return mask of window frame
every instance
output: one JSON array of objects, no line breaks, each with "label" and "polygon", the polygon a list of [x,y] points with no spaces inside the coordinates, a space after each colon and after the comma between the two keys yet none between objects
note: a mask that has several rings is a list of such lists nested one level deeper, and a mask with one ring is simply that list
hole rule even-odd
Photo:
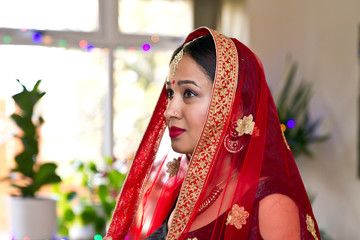
[{"label": "window frame", "polygon": [[[114,136],[113,129],[114,107],[113,101],[114,97],[114,81],[113,77],[114,69],[114,52],[119,45],[125,48],[133,47],[136,49],[141,49],[143,44],[147,42],[151,44],[152,51],[174,49],[181,44],[184,39],[180,37],[167,36],[161,35],[161,40],[156,43],[151,43],[151,38],[152,34],[127,34],[119,32],[118,23],[118,0],[98,0],[99,11],[98,18],[99,26],[98,31],[90,32],[67,31],[49,30],[38,30],[34,29],[24,32],[20,29],[0,28],[0,38],[3,39],[6,35],[10,35],[12,39],[11,45],[35,45],[51,47],[59,47],[57,44],[59,40],[65,39],[68,42],[66,48],[79,48],[79,41],[84,40],[97,48],[109,49],[109,54],[107,54],[105,61],[106,68],[104,71],[104,78],[107,79],[104,97],[104,119],[103,138],[102,155],[114,157]],[[53,40],[51,44],[38,43],[34,43],[28,35],[34,32],[39,32],[44,36],[50,36]],[[3,46],[7,43],[1,43]]]}]

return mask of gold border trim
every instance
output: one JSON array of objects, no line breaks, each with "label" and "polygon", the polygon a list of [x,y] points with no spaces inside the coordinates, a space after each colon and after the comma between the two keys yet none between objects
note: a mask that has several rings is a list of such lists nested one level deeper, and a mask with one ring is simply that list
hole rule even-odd
[{"label": "gold border trim", "polygon": [[208,175],[214,164],[214,157],[219,147],[222,146],[220,139],[226,129],[224,125],[230,121],[230,115],[236,91],[238,78],[238,56],[236,47],[232,40],[213,30],[206,28],[212,35],[215,43],[217,54],[217,69],[212,92],[212,96],[206,121],[199,141],[193,155],[183,183],[175,209],[175,213],[166,239],[170,240],[174,240],[179,238],[183,232],[191,217]]}]

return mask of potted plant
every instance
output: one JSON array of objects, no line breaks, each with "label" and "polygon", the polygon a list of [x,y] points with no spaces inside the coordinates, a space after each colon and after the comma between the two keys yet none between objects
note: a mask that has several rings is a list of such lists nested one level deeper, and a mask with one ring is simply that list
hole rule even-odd
[{"label": "potted plant", "polygon": [[[294,158],[303,155],[309,157],[313,157],[313,154],[309,147],[312,143],[325,141],[330,137],[328,134],[324,135],[318,135],[317,130],[322,120],[311,120],[309,116],[309,106],[311,98],[311,89],[312,87],[309,83],[301,82],[299,86],[294,90],[294,79],[297,69],[297,64],[293,62],[289,62],[288,68],[285,74],[284,85],[280,92],[280,95],[276,105],[279,118],[285,136],[293,154]],[[324,230],[320,229],[320,235],[322,240],[331,240],[331,238]],[[308,194],[311,204],[315,198],[313,194]]]},{"label": "potted plant", "polygon": [[312,87],[309,83],[301,82],[300,85],[293,91],[294,78],[296,73],[297,67],[296,63],[291,62],[288,67],[288,70],[285,75],[284,85],[280,92],[280,95],[276,104],[278,114],[280,122],[282,125],[282,129],[290,147],[294,157],[295,158],[303,154],[309,157],[313,157],[313,154],[309,147],[312,143],[324,141],[328,139],[330,135],[318,135],[317,130],[322,120],[311,120],[309,115],[309,105],[311,97],[311,89]]},{"label": "potted plant", "polygon": [[106,228],[106,224],[110,221],[113,209],[115,208],[117,197],[124,181],[126,176],[124,172],[122,162],[108,157],[104,159],[104,164],[100,166],[91,161],[84,162],[79,160],[74,160],[71,164],[73,170],[68,172],[69,177],[63,179],[62,186],[61,191],[58,185],[56,191],[60,195],[58,203],[59,223],[59,233],[63,238],[68,237],[72,240],[94,239],[94,237],[102,239],[100,236],[104,236]]},{"label": "potted plant", "polygon": [[17,194],[10,197],[10,221],[11,233],[14,239],[23,239],[27,238],[40,240],[51,239],[56,232],[56,200],[48,198],[43,198],[37,195],[39,191],[44,185],[61,182],[61,178],[57,175],[56,171],[57,165],[54,163],[38,163],[39,143],[39,128],[44,122],[43,117],[34,115],[34,108],[36,103],[46,94],[38,89],[41,80],[37,81],[32,91],[28,91],[26,87],[17,80],[24,89],[20,92],[12,97],[18,107],[18,112],[10,116],[14,120],[20,131],[15,137],[20,138],[22,147],[21,152],[15,156],[15,166],[6,180],[10,181],[11,186],[17,189]]}]

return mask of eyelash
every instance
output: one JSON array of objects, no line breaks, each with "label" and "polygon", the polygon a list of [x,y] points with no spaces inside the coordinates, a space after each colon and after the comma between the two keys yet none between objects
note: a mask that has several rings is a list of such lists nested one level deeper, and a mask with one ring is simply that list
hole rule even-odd
[{"label": "eyelash", "polygon": [[[198,94],[193,91],[189,89],[186,89],[184,92],[184,98],[190,98],[196,96],[198,96]],[[172,99],[174,95],[174,93],[172,89],[167,89],[167,95],[168,99]]]},{"label": "eyelash", "polygon": [[[184,92],[184,97],[187,98],[191,98],[192,97],[197,96],[197,94],[191,90],[190,89],[186,89]],[[187,96],[191,94],[193,96]]]},{"label": "eyelash", "polygon": [[172,89],[167,89],[167,97],[168,99],[172,99],[174,94],[174,93]]}]

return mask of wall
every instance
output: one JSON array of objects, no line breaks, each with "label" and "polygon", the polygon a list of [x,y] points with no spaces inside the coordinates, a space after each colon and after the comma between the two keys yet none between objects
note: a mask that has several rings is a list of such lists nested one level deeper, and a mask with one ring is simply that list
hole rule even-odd
[{"label": "wall", "polygon": [[321,117],[323,122],[320,132],[331,134],[331,139],[323,143],[315,144],[313,148],[315,155],[314,159],[298,158],[297,163],[308,191],[316,195],[313,207],[319,226],[335,239],[360,239],[360,180],[357,176],[357,152],[359,76],[358,41],[360,21],[360,0],[345,0],[341,1],[327,0],[312,1],[308,0],[247,0],[246,5],[249,16],[249,46],[262,59],[270,87],[275,93],[281,85],[281,77],[287,55],[291,54],[293,60],[297,61],[299,66],[296,81],[308,81],[312,83],[314,95],[311,104],[311,113],[314,118]]}]

